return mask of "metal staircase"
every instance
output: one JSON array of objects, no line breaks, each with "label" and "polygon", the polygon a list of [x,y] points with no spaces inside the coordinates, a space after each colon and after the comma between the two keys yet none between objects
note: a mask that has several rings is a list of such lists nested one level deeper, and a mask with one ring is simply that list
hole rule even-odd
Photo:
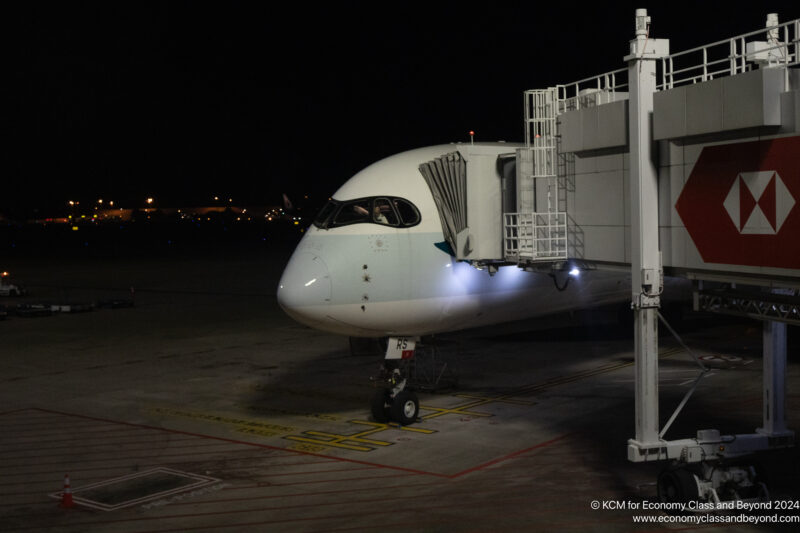
[{"label": "metal staircase", "polygon": [[565,180],[560,185],[558,173],[560,168],[557,146],[557,117],[559,110],[559,94],[557,86],[541,90],[530,90],[525,92],[525,147],[517,151],[517,213],[504,213],[504,254],[506,260],[519,263],[556,261],[567,259],[567,218],[562,191],[565,187]]}]

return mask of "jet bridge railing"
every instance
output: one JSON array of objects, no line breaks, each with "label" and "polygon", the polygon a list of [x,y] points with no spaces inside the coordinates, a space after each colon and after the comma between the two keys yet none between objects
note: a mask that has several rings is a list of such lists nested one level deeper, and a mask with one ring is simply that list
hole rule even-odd
[{"label": "jet bridge railing", "polygon": [[610,103],[620,99],[621,95],[615,93],[627,94],[628,85],[627,80],[627,68],[613,71],[580,80],[562,85],[557,85],[558,93],[559,113]]},{"label": "jet bridge railing", "polygon": [[[755,64],[788,67],[800,64],[800,19],[768,26],[765,30],[759,30],[670,55],[661,59],[660,79],[657,85],[657,90],[667,90],[678,86],[708,81],[721,77],[732,76],[753,70]],[[788,69],[787,71],[786,89],[788,90]]]},{"label": "jet bridge railing", "polygon": [[567,258],[567,226],[566,213],[560,212],[546,212],[542,213],[504,213],[505,257],[509,260],[513,260],[518,262],[533,261],[562,260]]}]

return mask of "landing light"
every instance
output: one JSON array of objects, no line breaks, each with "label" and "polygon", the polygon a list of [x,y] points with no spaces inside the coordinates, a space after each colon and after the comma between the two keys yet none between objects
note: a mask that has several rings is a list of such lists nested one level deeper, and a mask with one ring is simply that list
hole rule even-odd
[{"label": "landing light", "polygon": [[311,285],[317,281],[317,278],[314,278],[305,284],[306,288],[307,287]]},{"label": "landing light", "polygon": [[580,269],[576,267],[574,267],[569,271],[569,275],[575,277],[579,277],[580,273]]}]

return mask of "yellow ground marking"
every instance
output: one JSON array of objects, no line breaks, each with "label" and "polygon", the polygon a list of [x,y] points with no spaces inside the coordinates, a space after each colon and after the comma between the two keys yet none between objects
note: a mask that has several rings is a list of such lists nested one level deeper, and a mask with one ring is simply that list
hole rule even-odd
[{"label": "yellow ground marking", "polygon": [[490,400],[498,402],[511,404],[518,405],[530,406],[535,404],[537,402],[523,400],[519,400],[506,398],[499,396],[485,396],[465,394],[456,394],[453,396],[470,399],[485,400]]},{"label": "yellow ground marking", "polygon": [[161,407],[150,407],[147,411],[158,414],[163,415],[228,424],[237,426],[237,431],[253,434],[258,434],[269,436],[281,435],[298,431],[296,427],[265,423],[262,421],[249,419],[235,418],[209,413]]},{"label": "yellow ground marking", "polygon": [[256,405],[242,402],[238,402],[233,405],[241,408],[252,411],[275,414],[329,421],[339,421],[343,418],[332,414],[328,414],[300,411],[283,408]]},{"label": "yellow ground marking", "polygon": [[350,420],[349,423],[369,426],[370,429],[347,435],[318,431],[306,431],[299,435],[285,436],[286,439],[318,446],[325,446],[365,452],[372,451],[378,447],[393,446],[393,442],[367,438],[374,434],[388,430],[397,430],[428,434],[435,433],[436,431],[423,428],[402,426],[395,424],[380,423],[360,420]]},{"label": "yellow ground marking", "polygon": [[492,414],[469,411],[467,409],[481,405],[485,405],[494,401],[487,399],[472,402],[464,405],[451,408],[444,408],[429,406],[420,406],[420,409],[431,410],[435,412],[422,417],[423,420],[427,420],[448,414],[453,414],[480,417],[489,417],[493,416]]},{"label": "yellow ground marking", "polygon": [[376,432],[391,429],[398,429],[404,431],[415,432],[425,434],[430,434],[435,433],[438,431],[424,428],[405,426],[395,423],[379,423],[370,421],[356,420],[350,420],[351,423],[373,426],[372,427],[376,429]]},{"label": "yellow ground marking", "polygon": [[283,433],[275,431],[255,428],[245,427],[236,427],[236,431],[239,432],[252,435],[256,435],[269,437],[282,435]]},{"label": "yellow ground marking", "polygon": [[[570,383],[601,374],[610,372],[633,365],[634,361],[610,363],[597,368],[589,369],[568,375],[548,379],[541,383],[523,386],[508,394],[495,397],[486,397],[464,394],[457,394],[456,396],[473,400],[465,404],[449,408],[444,408],[420,405],[420,409],[435,411],[421,417],[423,421],[449,414],[463,415],[481,417],[491,417],[491,414],[466,410],[493,403],[508,403],[522,405],[534,405],[535,402],[520,400],[515,398],[543,391],[556,386]],[[659,358],[666,358],[681,352],[681,348],[670,348],[659,354]]]},{"label": "yellow ground marking", "polygon": [[289,445],[288,449],[304,452],[313,453],[318,453],[324,451],[326,447],[317,445],[299,442]]}]

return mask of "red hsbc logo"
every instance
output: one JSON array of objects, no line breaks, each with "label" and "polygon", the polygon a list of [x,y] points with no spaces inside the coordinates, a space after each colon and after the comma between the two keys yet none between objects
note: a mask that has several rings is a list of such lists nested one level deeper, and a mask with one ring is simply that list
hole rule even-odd
[{"label": "red hsbc logo", "polygon": [[769,140],[716,146],[704,148],[689,177],[675,206],[678,213],[704,261],[714,263],[785,268],[800,268],[800,207],[796,204],[800,196],[800,136]]}]

